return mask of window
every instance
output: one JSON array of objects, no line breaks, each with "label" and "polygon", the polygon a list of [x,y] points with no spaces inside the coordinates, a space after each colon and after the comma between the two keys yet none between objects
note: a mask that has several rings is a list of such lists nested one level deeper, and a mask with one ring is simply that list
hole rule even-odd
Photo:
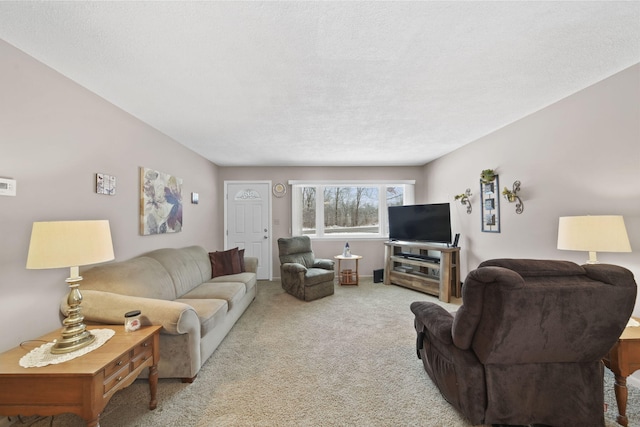
[{"label": "window", "polygon": [[305,181],[290,181],[292,188],[292,235],[307,235],[318,238],[343,238],[347,236],[380,238],[388,236],[387,207],[413,203],[414,195],[414,181],[383,182],[357,181],[346,182],[332,181],[317,182]]}]

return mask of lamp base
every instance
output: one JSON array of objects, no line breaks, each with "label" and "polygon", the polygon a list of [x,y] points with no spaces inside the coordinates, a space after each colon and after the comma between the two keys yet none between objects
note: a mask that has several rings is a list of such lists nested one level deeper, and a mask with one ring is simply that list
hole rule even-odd
[{"label": "lamp base", "polygon": [[81,333],[70,336],[65,336],[65,329],[62,334],[63,338],[57,340],[54,345],[50,350],[52,354],[61,354],[68,353],[73,351],[78,350],[94,342],[96,337],[88,331],[84,329]]},{"label": "lamp base", "polygon": [[589,258],[586,262],[586,264],[599,264],[599,261],[597,260],[597,256],[595,251],[589,251]]},{"label": "lamp base", "polygon": [[64,328],[61,333],[62,338],[58,339],[50,351],[54,354],[59,354],[68,353],[82,348],[90,344],[95,340],[95,336],[86,330],[86,326],[83,322],[84,318],[80,313],[81,309],[82,296],[78,288],[82,277],[77,274],[77,266],[72,271],[71,277],[65,280],[69,285],[70,291],[67,298],[68,310],[68,315],[63,321]]}]

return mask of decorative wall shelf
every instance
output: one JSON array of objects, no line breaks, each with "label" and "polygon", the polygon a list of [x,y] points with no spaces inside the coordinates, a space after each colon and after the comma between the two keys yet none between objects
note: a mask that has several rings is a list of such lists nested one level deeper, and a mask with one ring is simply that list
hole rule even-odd
[{"label": "decorative wall shelf", "polygon": [[509,190],[506,186],[502,192],[502,193],[507,201],[510,203],[516,202],[516,214],[520,214],[524,211],[524,206],[522,200],[517,194],[520,190],[521,183],[518,179],[513,183],[512,190]]},{"label": "decorative wall shelf", "polygon": [[467,208],[467,213],[470,214],[472,213],[472,208],[470,198],[472,195],[470,188],[467,188],[464,193],[455,196],[454,199],[456,200],[460,200],[461,204],[466,206]]}]

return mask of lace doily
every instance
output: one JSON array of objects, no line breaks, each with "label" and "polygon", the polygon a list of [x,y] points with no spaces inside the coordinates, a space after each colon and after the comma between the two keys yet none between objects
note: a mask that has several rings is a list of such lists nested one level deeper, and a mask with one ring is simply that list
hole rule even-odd
[{"label": "lace doily", "polygon": [[60,354],[52,354],[50,351],[55,343],[53,342],[47,343],[32,350],[20,359],[19,365],[26,368],[33,367],[42,367],[51,364],[58,364],[78,357],[97,349],[110,339],[116,332],[110,329],[92,329],[91,332],[96,338],[93,343],[85,347],[68,353]]}]

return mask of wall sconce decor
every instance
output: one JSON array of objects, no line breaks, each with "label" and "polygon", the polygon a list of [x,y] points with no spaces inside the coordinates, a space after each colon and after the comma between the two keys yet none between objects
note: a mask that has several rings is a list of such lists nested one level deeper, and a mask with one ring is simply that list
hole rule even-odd
[{"label": "wall sconce decor", "polygon": [[472,195],[470,188],[467,188],[464,193],[456,195],[453,200],[460,200],[461,204],[466,206],[467,208],[467,213],[470,214],[472,213],[472,208],[470,200],[470,198]]},{"label": "wall sconce decor", "polygon": [[521,214],[524,209],[523,203],[521,199],[517,194],[520,190],[521,182],[517,180],[513,183],[512,190],[510,190],[505,186],[502,193],[508,202],[512,203],[517,201],[516,208],[516,213]]},{"label": "wall sconce decor", "polygon": [[492,169],[482,171],[480,180],[481,196],[481,232],[487,232],[500,233],[500,220],[499,197],[497,193],[499,188],[499,183],[498,176]]}]

